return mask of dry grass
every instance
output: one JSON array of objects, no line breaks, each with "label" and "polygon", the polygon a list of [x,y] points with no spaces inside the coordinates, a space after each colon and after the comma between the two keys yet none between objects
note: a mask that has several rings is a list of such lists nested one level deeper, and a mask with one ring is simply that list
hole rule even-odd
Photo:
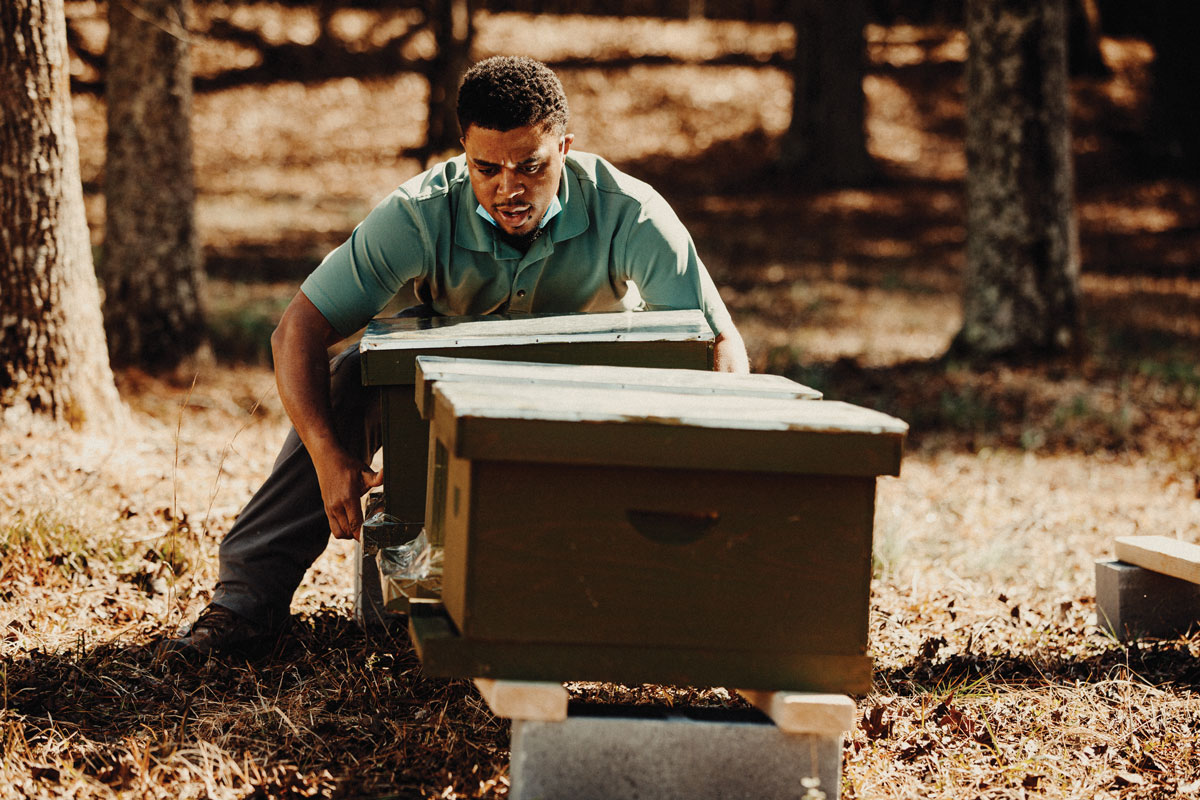
[{"label": "dry grass", "polygon": [[[679,64],[565,70],[582,147],[603,153],[663,187],[691,228],[749,342],[755,364],[906,418],[914,428],[902,478],[880,481],[870,639],[878,671],[845,750],[844,796],[852,798],[1141,798],[1200,795],[1199,638],[1119,644],[1096,626],[1091,567],[1119,534],[1159,533],[1199,542],[1200,312],[1194,268],[1200,207],[1194,186],[1123,170],[1117,134],[1140,112],[1148,53],[1139,43],[1105,42],[1115,76],[1078,85],[1080,204],[1091,342],[1084,362],[977,369],[936,360],[958,326],[958,278],[962,259],[961,35],[927,28],[871,29],[870,137],[887,179],[866,189],[816,193],[761,179],[761,169],[787,119],[787,78],[776,68],[707,67],[697,56],[739,50],[765,62],[793,46],[785,27],[682,23],[667,26],[499,15],[481,18],[480,50],[518,50],[545,58],[668,56]],[[268,370],[235,361],[261,358],[264,337],[304,270],[384,193],[419,168],[397,154],[420,140],[421,115],[377,111],[420,108],[425,87],[404,75],[391,79],[243,88],[205,95],[197,103],[200,217],[210,264],[296,264],[271,282],[218,276],[208,288],[221,363],[182,368],[175,376],[119,375],[134,425],[106,435],[0,432],[0,797],[503,797],[507,791],[508,730],[465,683],[424,679],[403,631],[368,639],[349,622],[350,549],[337,542],[317,561],[294,603],[296,631],[273,657],[252,664],[213,661],[191,670],[157,662],[147,646],[204,605],[214,582],[216,544],[268,468],[286,426]],[[598,701],[712,705],[738,704],[726,688],[569,684],[574,696]],[[94,97],[77,97],[85,177],[94,184],[102,170],[103,108]],[[258,22],[274,41],[313,35],[298,12],[257,4]],[[247,53],[205,40],[197,61],[202,73],[247,60]],[[345,12],[337,20],[345,35],[380,21]],[[100,231],[102,202],[89,198],[93,231]]]},{"label": "dry grass", "polygon": [[[0,440],[6,463],[0,506],[2,688],[0,795],[213,797],[393,794],[400,796],[504,796],[508,730],[465,684],[423,678],[404,634],[367,640],[348,619],[347,549],[337,544],[318,562],[296,603],[297,631],[274,657],[254,664],[210,662],[195,670],[158,663],[144,646],[203,603],[212,584],[216,541],[268,462],[284,424],[263,371],[209,368],[197,386],[126,374],[124,395],[134,403],[137,425],[118,442],[75,435]],[[1089,568],[1115,535],[1141,531],[1194,535],[1200,514],[1191,477],[1156,459],[1110,452],[1050,455],[999,447],[975,455],[922,445],[906,460],[904,477],[881,482],[871,637],[878,666],[874,692],[859,700],[862,719],[846,745],[845,789],[847,797],[1024,797],[1160,796],[1200,781],[1197,639],[1120,646],[1095,627]],[[575,696],[601,701],[712,705],[735,704],[727,690],[573,684]],[[268,401],[252,416],[246,411],[265,390]]]}]

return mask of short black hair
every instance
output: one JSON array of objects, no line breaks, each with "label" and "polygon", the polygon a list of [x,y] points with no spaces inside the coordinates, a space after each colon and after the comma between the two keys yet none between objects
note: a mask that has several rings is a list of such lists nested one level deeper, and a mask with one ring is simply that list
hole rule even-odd
[{"label": "short black hair", "polygon": [[494,56],[473,65],[466,73],[459,88],[456,113],[463,136],[471,125],[499,131],[506,131],[521,127],[543,125],[561,135],[566,132],[569,113],[566,96],[559,78],[547,65],[530,58],[519,56]]}]

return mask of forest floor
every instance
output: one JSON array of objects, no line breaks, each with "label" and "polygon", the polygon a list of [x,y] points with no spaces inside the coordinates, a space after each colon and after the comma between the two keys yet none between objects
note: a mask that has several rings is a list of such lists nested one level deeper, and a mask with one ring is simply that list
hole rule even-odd
[{"label": "forest floor", "polygon": [[[881,174],[867,187],[826,192],[771,173],[771,155],[789,116],[789,78],[772,63],[792,47],[787,26],[481,15],[478,55],[519,51],[562,65],[579,149],[598,152],[662,189],[688,224],[748,343],[756,369],[785,374],[841,398],[900,416],[912,426],[901,477],[879,481],[870,628],[876,678],[845,745],[843,798],[1144,798],[1200,796],[1200,637],[1120,643],[1097,625],[1092,562],[1111,555],[1114,536],[1150,532],[1200,543],[1200,190],[1135,158],[1151,51],[1138,41],[1105,41],[1111,75],[1075,80],[1074,111],[1087,342],[1080,359],[983,369],[941,358],[960,322],[958,290],[963,263],[962,34],[946,28],[870,28],[869,136]],[[203,608],[215,580],[216,545],[269,467],[287,427],[265,359],[265,338],[305,272],[389,190],[421,167],[402,153],[421,142],[424,83],[405,75],[237,85],[196,95],[198,211],[210,277],[207,290],[216,356],[161,376],[127,369],[116,376],[131,415],[128,427],[104,433],[0,433],[0,797],[504,797],[508,786],[508,723],[493,716],[468,683],[423,677],[402,627],[369,639],[350,621],[351,547],[334,542],[312,569],[293,605],[295,629],[272,657],[253,663],[214,660],[190,669],[156,660],[149,645]],[[255,60],[245,47],[205,33],[216,15],[276,42],[312,40],[312,15],[267,4],[210,7],[198,24],[195,71],[202,78]],[[576,698],[725,707],[741,702],[723,688],[571,684]],[[96,95],[78,94],[76,107],[91,225],[102,231],[103,104]],[[335,18],[340,35],[368,37],[399,23],[348,10]],[[84,39],[102,37],[102,17],[90,3],[69,4]],[[705,64],[726,53],[746,55],[746,66]]]}]

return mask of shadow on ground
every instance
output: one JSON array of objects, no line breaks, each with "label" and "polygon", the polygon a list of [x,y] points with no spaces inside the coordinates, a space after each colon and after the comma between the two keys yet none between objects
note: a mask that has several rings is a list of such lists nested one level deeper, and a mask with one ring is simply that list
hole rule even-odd
[{"label": "shadow on ground", "polygon": [[[116,643],[59,652],[32,652],[5,663],[6,724],[18,726],[25,741],[66,739],[77,771],[118,791],[137,788],[140,763],[165,763],[211,745],[221,754],[206,770],[211,779],[229,778],[229,769],[249,756],[259,765],[278,765],[282,768],[240,778],[257,785],[258,796],[355,796],[396,792],[401,796],[431,796],[450,786],[471,797],[482,781],[507,769],[508,723],[492,716],[468,682],[424,678],[403,626],[368,638],[342,612],[330,610],[301,618],[273,655],[255,662],[212,659],[193,665],[178,659],[160,661],[149,646],[126,647]],[[43,780],[58,780],[60,769],[41,773]],[[335,775],[324,771],[332,765],[342,765]]]}]

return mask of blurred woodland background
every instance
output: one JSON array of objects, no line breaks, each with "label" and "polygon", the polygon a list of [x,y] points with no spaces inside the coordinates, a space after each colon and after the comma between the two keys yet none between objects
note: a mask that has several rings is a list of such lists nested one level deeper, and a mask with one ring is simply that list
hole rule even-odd
[{"label": "blurred woodland background", "polygon": [[[693,231],[703,256],[750,328],[758,368],[780,371],[819,360],[811,342],[796,339],[819,295],[805,281],[820,276],[846,287],[850,276],[963,298],[951,341],[925,342],[918,355],[1014,360],[1093,351],[1085,318],[1112,332],[1115,313],[1171,337],[1197,337],[1194,295],[1200,132],[1192,107],[1198,69],[1187,37],[1199,15],[1189,4],[1046,0],[1015,5],[873,0],[833,4],[812,2],[618,1],[555,5],[475,0],[275,3],[150,0],[108,3],[70,1],[65,4],[73,110],[79,133],[81,176],[104,309],[108,350],[114,365],[167,370],[209,343],[218,357],[262,359],[275,283],[294,284],[391,188],[458,146],[452,106],[458,77],[469,61],[499,52],[526,52],[560,71],[572,100],[578,148],[598,152],[661,188]],[[17,362],[30,332],[11,328],[3,341]],[[873,345],[835,355],[868,360],[882,356]],[[14,367],[5,406],[23,403]],[[871,336],[893,349],[903,336]]]},{"label": "blurred woodland background", "polygon": [[[1200,638],[1120,644],[1095,619],[1091,565],[1119,534],[1158,533],[1200,543],[1200,115],[1193,114],[1200,67],[1193,45],[1200,4],[1167,0],[968,0],[753,0],[585,0],[579,3],[290,0],[5,0],[0,5],[0,352],[0,796],[290,797],[337,796],[504,797],[508,734],[466,683],[425,680],[401,629],[383,641],[364,637],[349,620],[350,557],[335,545],[318,562],[295,601],[296,629],[280,658],[254,665],[211,662],[191,672],[166,669],[143,647],[203,606],[214,583],[216,543],[267,470],[287,426],[269,371],[268,335],[302,279],[393,188],[457,146],[446,105],[464,63],[496,53],[530,54],[559,71],[571,102],[575,144],[656,185],[685,221],[747,341],[754,366],[906,419],[912,427],[902,477],[879,484],[871,626],[877,680],[847,745],[843,797],[1159,797],[1200,793]],[[720,688],[571,686],[573,696],[669,704],[736,705]]]}]

